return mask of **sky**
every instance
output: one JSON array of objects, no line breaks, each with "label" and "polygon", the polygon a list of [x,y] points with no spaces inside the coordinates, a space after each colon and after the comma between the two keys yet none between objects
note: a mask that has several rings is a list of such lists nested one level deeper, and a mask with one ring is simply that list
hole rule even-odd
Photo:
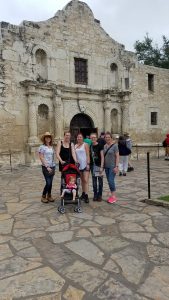
[{"label": "sky", "polygon": [[[102,26],[109,35],[118,42],[125,45],[126,50],[134,51],[134,44],[136,40],[142,41],[147,32],[154,42],[160,46],[162,43],[162,36],[165,35],[169,38],[169,0],[84,0],[92,10],[96,19],[100,20]],[[56,12],[64,7],[69,1],[67,0],[0,0],[0,21],[5,21],[18,26],[23,20],[34,21],[42,21],[53,17]]]}]

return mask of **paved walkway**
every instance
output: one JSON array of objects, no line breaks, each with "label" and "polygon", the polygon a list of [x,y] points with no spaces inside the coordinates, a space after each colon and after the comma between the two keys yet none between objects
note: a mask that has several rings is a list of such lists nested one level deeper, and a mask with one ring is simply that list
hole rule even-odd
[{"label": "paved walkway", "polygon": [[[57,201],[53,204],[42,204],[39,199],[43,185],[43,180],[40,168],[24,168],[3,174],[0,170],[0,282],[0,300],[23,299],[54,300],[95,300],[99,299],[138,300],[154,299],[169,300],[169,210],[162,207],[149,206],[139,201],[147,196],[146,161],[135,161],[135,171],[127,174],[127,177],[117,177],[118,203],[109,206],[105,201],[101,203],[90,202],[90,204],[83,204],[83,214],[74,213],[73,208],[69,206],[65,215],[60,215],[57,211]],[[162,194],[169,194],[169,163],[162,160],[152,160],[152,196],[156,197]],[[59,190],[59,174],[55,175],[54,194]],[[106,200],[107,185],[105,185],[104,197]]]}]

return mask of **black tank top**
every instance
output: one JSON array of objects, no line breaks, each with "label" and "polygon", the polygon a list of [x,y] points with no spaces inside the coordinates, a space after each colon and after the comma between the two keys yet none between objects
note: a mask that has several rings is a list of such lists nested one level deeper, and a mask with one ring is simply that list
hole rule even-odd
[{"label": "black tank top", "polygon": [[[61,144],[60,155],[61,159],[67,163],[73,163],[74,165],[74,160],[72,156],[71,146],[71,142],[69,145],[69,148],[65,148],[63,145],[63,143],[61,140]],[[59,160],[59,171],[62,171],[63,166],[60,162]]]}]

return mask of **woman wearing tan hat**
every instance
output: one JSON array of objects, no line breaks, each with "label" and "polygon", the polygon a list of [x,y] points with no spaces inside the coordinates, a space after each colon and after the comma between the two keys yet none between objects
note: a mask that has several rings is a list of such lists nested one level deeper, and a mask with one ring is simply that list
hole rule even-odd
[{"label": "woman wearing tan hat", "polygon": [[54,152],[54,149],[52,145],[53,144],[53,140],[52,135],[48,132],[46,132],[42,137],[41,139],[43,143],[44,144],[39,147],[39,157],[42,163],[42,170],[46,183],[45,187],[44,187],[41,200],[43,203],[54,202],[54,200],[51,195],[52,185],[53,179],[55,172]]}]

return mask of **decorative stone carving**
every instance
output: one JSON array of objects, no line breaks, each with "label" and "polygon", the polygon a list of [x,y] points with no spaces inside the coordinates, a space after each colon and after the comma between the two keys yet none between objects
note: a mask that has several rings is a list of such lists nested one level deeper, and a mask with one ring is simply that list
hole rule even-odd
[{"label": "decorative stone carving", "polygon": [[28,143],[30,144],[34,144],[38,143],[37,132],[37,115],[35,101],[34,99],[28,99],[29,107],[29,134]]},{"label": "decorative stone carving", "polygon": [[104,101],[104,124],[105,132],[108,131],[112,130],[111,129],[111,103],[110,101],[106,101],[105,103]]}]

